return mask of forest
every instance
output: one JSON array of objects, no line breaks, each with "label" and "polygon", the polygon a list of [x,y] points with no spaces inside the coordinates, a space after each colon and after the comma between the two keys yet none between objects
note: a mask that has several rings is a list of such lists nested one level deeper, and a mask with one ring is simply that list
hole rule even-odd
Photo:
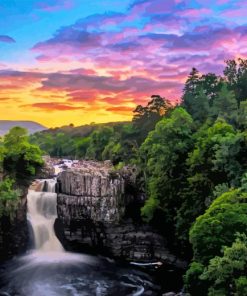
[{"label": "forest", "polygon": [[14,128],[2,139],[0,149],[1,170],[4,178],[0,185],[0,212],[2,216],[7,201],[13,208],[18,195],[14,185],[20,180],[29,180],[42,165],[42,153],[61,158],[103,160],[111,160],[117,170],[126,165],[132,165],[138,168],[140,186],[147,196],[147,200],[141,210],[142,219],[152,225],[168,239],[170,249],[190,263],[184,277],[185,292],[189,295],[220,295],[247,295],[247,144],[247,59],[227,60],[222,77],[213,73],[201,74],[197,69],[193,68],[185,83],[180,104],[176,105],[159,95],[153,95],[146,106],[136,106],[132,122],[124,122],[77,127],[71,126],[47,130],[28,136],[22,128]]}]

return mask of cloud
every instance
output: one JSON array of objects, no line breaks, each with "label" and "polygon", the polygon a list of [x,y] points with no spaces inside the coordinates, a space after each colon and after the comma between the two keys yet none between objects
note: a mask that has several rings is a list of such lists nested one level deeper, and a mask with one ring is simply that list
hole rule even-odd
[{"label": "cloud", "polygon": [[30,108],[41,109],[45,111],[51,112],[58,111],[63,111],[80,110],[85,108],[81,106],[73,106],[71,105],[58,102],[39,102],[37,103],[22,105],[22,107],[26,107]]},{"label": "cloud", "polygon": [[131,114],[129,113],[133,112],[134,108],[133,107],[123,106],[114,106],[116,107],[111,107],[106,109],[106,111],[114,112],[122,114]]},{"label": "cloud", "polygon": [[[6,92],[11,90],[15,95],[23,90],[23,97],[27,97],[29,101],[27,105],[35,110],[53,111],[60,110],[77,110],[81,108],[88,114],[94,110],[102,113],[127,116],[135,104],[146,104],[152,94],[159,94],[172,100],[180,98],[185,80],[192,67],[196,67],[204,73],[209,72],[215,72],[221,75],[224,65],[224,60],[238,56],[247,57],[246,43],[247,39],[247,25],[242,16],[247,8],[244,1],[209,0],[210,7],[202,0],[191,1],[185,0],[134,0],[124,13],[110,12],[99,14],[94,14],[80,19],[69,25],[57,29],[51,37],[46,40],[41,40],[32,47],[31,53],[36,59],[37,68],[29,71],[0,70],[0,94],[6,98]],[[52,1],[45,0],[35,8],[47,11],[54,11],[58,9],[64,9],[74,4],[69,1]],[[57,100],[53,103],[44,101],[50,98]],[[30,104],[31,97],[36,103]],[[57,93],[62,96],[56,98]]]},{"label": "cloud", "polygon": [[34,8],[37,9],[42,10],[47,12],[51,12],[60,10],[65,9],[70,9],[73,7],[74,3],[72,0],[53,0],[52,2],[50,1],[43,1],[45,0],[37,2],[34,4]]},{"label": "cloud", "polygon": [[0,102],[2,101],[6,101],[11,100],[14,98],[8,97],[0,97]]},{"label": "cloud", "polygon": [[171,88],[180,86],[180,83],[171,80],[165,81],[156,81],[149,78],[137,77],[138,76],[132,77],[122,80],[112,77],[90,75],[70,74],[53,73],[48,75],[46,79],[42,80],[42,85],[40,90],[64,90],[70,93],[71,97],[78,98],[78,94],[77,90],[83,89],[85,91],[90,92],[90,90],[94,90],[101,94],[121,94],[130,95],[145,94],[152,95],[156,91],[160,91],[164,92],[167,87]]},{"label": "cloud", "polygon": [[165,0],[167,1],[159,0],[154,0],[156,1],[150,0],[135,0],[130,6],[131,9],[137,9],[142,11],[146,13],[144,14],[163,13],[168,13],[172,11],[179,3],[180,5],[179,1],[171,0]]},{"label": "cloud", "polygon": [[[40,42],[33,47],[33,50],[46,52],[54,49],[56,54],[56,49],[61,53],[73,54],[72,48],[77,48],[78,51],[84,49],[100,46],[101,42],[101,37],[99,33],[90,33],[86,31],[82,31],[77,29],[73,27],[67,27],[61,29],[56,33],[54,37],[44,42]],[[46,56],[44,53],[42,56]]]},{"label": "cloud", "polygon": [[15,43],[16,42],[12,37],[5,35],[0,35],[0,42],[9,43]]}]

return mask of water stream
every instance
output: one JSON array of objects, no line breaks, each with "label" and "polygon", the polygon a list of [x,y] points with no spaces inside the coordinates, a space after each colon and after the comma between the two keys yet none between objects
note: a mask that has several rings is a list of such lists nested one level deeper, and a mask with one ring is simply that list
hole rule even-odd
[{"label": "water stream", "polygon": [[47,192],[38,192],[30,190],[27,197],[28,205],[28,218],[32,226],[34,236],[35,250],[46,253],[47,252],[65,252],[61,244],[57,238],[54,231],[54,224],[57,217],[57,195],[55,192],[55,188],[56,180],[45,180],[42,187],[44,190],[47,186]]},{"label": "water stream", "polygon": [[40,191],[29,190],[27,198],[28,202],[28,219],[32,227],[32,231],[34,239],[34,248],[24,256],[11,260],[2,268],[0,276],[0,295],[11,296],[109,296],[113,295],[121,296],[158,295],[157,288],[153,285],[150,277],[144,273],[130,268],[125,268],[105,258],[74,253],[66,252],[55,234],[54,227],[54,223],[57,216],[57,195],[55,192],[56,180],[42,180],[38,187]]}]

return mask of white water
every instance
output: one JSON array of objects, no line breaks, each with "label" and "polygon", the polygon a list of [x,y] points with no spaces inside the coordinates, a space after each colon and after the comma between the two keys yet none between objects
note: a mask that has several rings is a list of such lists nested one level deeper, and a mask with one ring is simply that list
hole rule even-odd
[{"label": "white water", "polygon": [[57,238],[55,234],[54,228],[54,224],[57,217],[57,194],[55,193],[55,189],[56,181],[52,179],[50,180],[45,180],[41,181],[43,185],[41,190],[46,189],[48,192],[37,192],[33,190],[29,190],[27,198],[28,202],[28,218],[32,226],[34,237],[35,250],[41,252],[65,252],[61,244]]}]

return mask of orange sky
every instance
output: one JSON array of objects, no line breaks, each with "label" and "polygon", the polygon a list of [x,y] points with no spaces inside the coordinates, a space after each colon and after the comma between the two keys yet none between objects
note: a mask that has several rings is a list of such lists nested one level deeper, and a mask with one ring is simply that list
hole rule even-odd
[{"label": "orange sky", "polygon": [[53,127],[70,124],[79,125],[94,122],[126,121],[132,119],[132,112],[138,104],[146,105],[151,95],[160,95],[174,101],[179,101],[184,83],[193,66],[203,73],[212,72],[220,75],[224,67],[224,61],[230,58],[246,57],[247,27],[246,23],[247,3],[242,0],[233,1],[217,0],[202,1],[166,0],[126,0],[118,1],[108,0],[107,8],[105,2],[93,0],[87,5],[78,0],[43,0],[39,1],[32,0],[16,2],[15,6],[8,1],[1,3],[0,16],[0,120],[30,120],[38,122],[48,127]]}]

